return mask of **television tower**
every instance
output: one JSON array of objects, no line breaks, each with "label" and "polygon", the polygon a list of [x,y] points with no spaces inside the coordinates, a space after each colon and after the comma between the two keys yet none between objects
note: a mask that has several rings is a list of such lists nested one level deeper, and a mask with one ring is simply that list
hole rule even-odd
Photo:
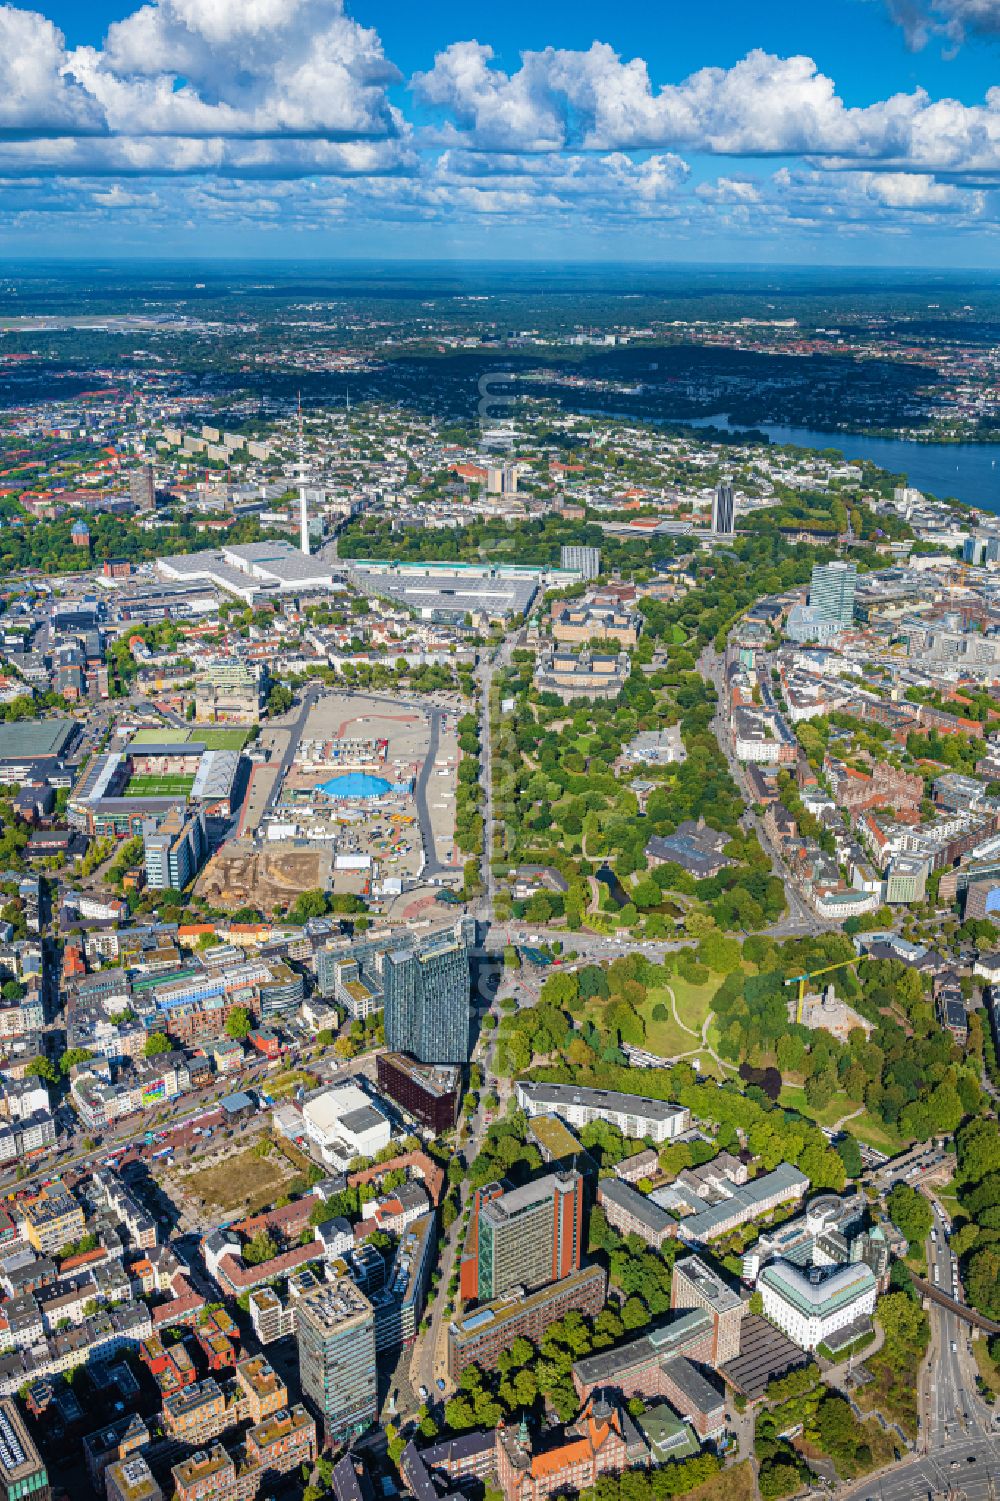
[{"label": "television tower", "polygon": [[310,556],[310,541],[305,479],[304,439],[301,403],[301,398],[299,395],[298,410],[298,458],[300,509],[300,545],[303,555]]}]

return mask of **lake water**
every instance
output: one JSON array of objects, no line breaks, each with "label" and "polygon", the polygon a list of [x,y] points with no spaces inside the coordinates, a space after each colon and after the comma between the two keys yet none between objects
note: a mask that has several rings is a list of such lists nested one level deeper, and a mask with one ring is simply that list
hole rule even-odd
[{"label": "lake water", "polygon": [[[775,444],[792,444],[813,449],[838,449],[848,459],[865,459],[892,473],[906,474],[909,485],[943,499],[952,498],[1000,514],[1000,444],[967,443],[939,444],[880,438],[772,424],[754,424],[754,430],[764,431]],[[684,425],[694,427],[715,427],[734,432],[741,430],[722,414],[702,419],[684,419]]]},{"label": "lake water", "polygon": [[609,891],[610,903],[619,910],[627,904],[629,899],[617,876],[606,862],[596,872],[596,879],[607,886]]}]

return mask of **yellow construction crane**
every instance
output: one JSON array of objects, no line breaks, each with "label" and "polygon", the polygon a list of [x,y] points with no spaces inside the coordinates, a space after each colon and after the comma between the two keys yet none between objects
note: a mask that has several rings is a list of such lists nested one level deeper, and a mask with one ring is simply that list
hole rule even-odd
[{"label": "yellow construction crane", "polygon": [[854,967],[869,955],[858,955],[852,959],[832,964],[811,972],[807,972],[793,977],[787,977],[783,982],[785,986],[798,984],[798,991],[796,1011],[796,1022],[801,1024],[806,983],[812,979],[825,974],[848,967]]}]

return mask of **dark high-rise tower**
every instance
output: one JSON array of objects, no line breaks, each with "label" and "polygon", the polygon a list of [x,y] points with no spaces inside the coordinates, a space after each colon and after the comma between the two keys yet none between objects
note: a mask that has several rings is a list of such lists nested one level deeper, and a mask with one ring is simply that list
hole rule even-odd
[{"label": "dark high-rise tower", "polygon": [[470,983],[468,947],[461,937],[450,933],[435,941],[386,953],[382,964],[386,1045],[389,1050],[408,1053],[423,1063],[465,1063],[469,1057]]},{"label": "dark high-rise tower", "polygon": [[725,476],[717,486],[713,500],[712,513],[712,531],[719,535],[733,535],[735,531],[735,503],[733,487],[729,479]]},{"label": "dark high-rise tower", "polygon": [[144,463],[130,473],[129,479],[131,503],[139,510],[148,512],[156,509],[155,475],[152,464]]}]

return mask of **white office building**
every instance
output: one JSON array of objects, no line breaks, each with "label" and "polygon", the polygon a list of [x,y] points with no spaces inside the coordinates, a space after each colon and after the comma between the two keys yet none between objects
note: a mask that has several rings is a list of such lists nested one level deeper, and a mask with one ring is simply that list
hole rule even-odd
[{"label": "white office building", "polygon": [[591,546],[571,544],[561,546],[560,565],[561,569],[578,571],[585,581],[599,577],[601,569],[601,553],[599,548]]},{"label": "white office building", "polygon": [[353,1083],[324,1091],[305,1102],[302,1113],[307,1135],[316,1145],[325,1161],[336,1162],[357,1156],[372,1157],[390,1142],[391,1134],[390,1122],[364,1091]]},{"label": "white office building", "polygon": [[831,1271],[816,1267],[803,1269],[782,1260],[777,1260],[764,1267],[756,1281],[763,1298],[764,1314],[802,1348],[811,1351],[842,1329],[874,1313],[877,1294],[877,1281],[871,1269],[862,1261],[839,1267]]}]

